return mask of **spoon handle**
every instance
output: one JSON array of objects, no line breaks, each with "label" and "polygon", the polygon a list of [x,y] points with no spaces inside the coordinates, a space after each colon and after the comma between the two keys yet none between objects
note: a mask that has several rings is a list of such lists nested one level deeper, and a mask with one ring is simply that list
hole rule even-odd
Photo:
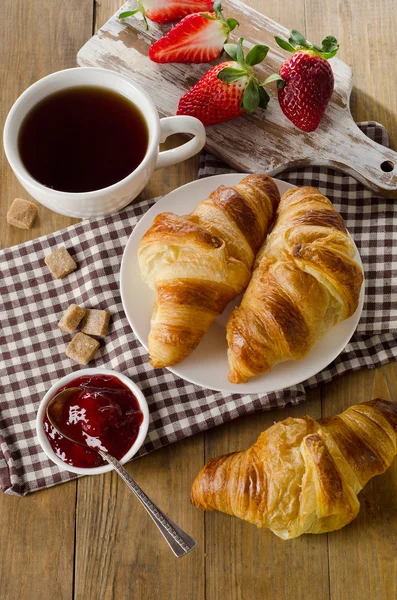
[{"label": "spoon handle", "polygon": [[192,538],[180,528],[152,502],[124,468],[119,461],[107,453],[99,450],[99,454],[113,467],[124,481],[137,497],[147,511],[174,553],[178,558],[184,556],[196,546],[196,541]]}]

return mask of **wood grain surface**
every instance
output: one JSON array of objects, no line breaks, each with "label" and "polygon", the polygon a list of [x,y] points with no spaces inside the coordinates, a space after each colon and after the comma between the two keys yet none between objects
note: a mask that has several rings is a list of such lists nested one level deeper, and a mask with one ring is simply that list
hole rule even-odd
[{"label": "wood grain surface", "polygon": [[[306,404],[243,418],[144,457],[128,467],[148,494],[199,542],[196,550],[181,560],[174,559],[141,507],[114,474],[81,479],[21,498],[0,495],[0,600],[397,600],[397,462],[383,475],[373,479],[360,494],[362,508],[357,519],[344,530],[327,535],[307,536],[286,543],[269,533],[220,513],[204,514],[189,505],[189,485],[205,460],[220,453],[247,447],[272,421],[307,413],[315,417],[337,413],[353,404],[379,395],[397,400],[397,367],[394,363],[378,369],[350,374],[311,392]],[[352,67],[355,78],[351,109],[356,120],[377,119],[388,128],[395,149],[397,142],[397,71],[392,49],[397,46],[397,13],[394,0],[329,0],[324,4],[314,0],[246,0],[248,4],[289,28],[295,27],[316,41],[332,32],[341,42],[340,58]],[[1,14],[0,26],[1,124],[15,99],[33,81],[51,72],[74,66],[77,50],[119,8],[118,0],[70,0],[60,3],[55,0],[28,1],[0,0]],[[5,216],[14,196],[27,197],[14,178],[2,152],[0,164],[0,245],[5,248],[68,225],[74,221],[40,206],[38,222],[30,232],[7,226]],[[197,177],[197,157],[163,172],[157,171],[143,194],[147,197],[165,193]]]},{"label": "wood grain surface", "polygon": [[[330,60],[335,78],[335,88],[324,117],[318,128],[310,136],[296,128],[283,114],[276,99],[276,83],[268,90],[273,99],[269,104],[266,111],[259,110],[234,120],[207,128],[207,148],[239,171],[251,172],[259,169],[274,175],[288,168],[316,164],[336,167],[352,175],[376,191],[393,198],[397,197],[397,154],[369,140],[357,127],[351,116],[349,105],[352,83],[352,69],[337,57]],[[163,35],[168,27],[152,23],[147,30],[141,14],[122,21],[118,18],[118,14],[135,6],[135,0],[128,0],[123,6],[78,53],[78,63],[82,66],[102,67],[115,70],[131,77],[145,89],[154,101],[160,113],[166,117],[176,114],[179,99],[207,70],[207,65],[186,65],[177,63],[158,65],[149,59],[148,52],[151,43]],[[237,42],[239,37],[243,37],[246,52],[256,43],[267,44],[270,49],[265,61],[255,68],[260,80],[264,81],[270,74],[278,71],[281,64],[286,58],[286,53],[275,44],[274,37],[288,38],[288,29],[237,0],[229,0],[225,6],[226,16],[233,15],[241,25],[230,35],[230,42]],[[390,163],[396,166],[390,173],[382,170],[383,163]]]}]

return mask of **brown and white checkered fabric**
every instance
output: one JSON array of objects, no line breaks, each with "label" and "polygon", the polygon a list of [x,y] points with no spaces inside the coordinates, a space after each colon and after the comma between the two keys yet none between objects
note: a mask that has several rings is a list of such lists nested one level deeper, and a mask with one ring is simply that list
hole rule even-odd
[{"label": "brown and white checkered fabric", "polygon": [[[317,187],[333,201],[336,208],[341,212],[361,254],[367,283],[364,311],[356,333],[344,352],[325,370],[301,385],[264,395],[227,395],[198,387],[182,380],[166,370],[155,370],[150,366],[146,352],[135,338],[122,309],[119,287],[119,268],[124,247],[137,221],[154,204],[153,200],[131,205],[123,212],[98,220],[86,221],[58,232],[0,252],[0,371],[0,488],[8,494],[21,495],[71,479],[75,476],[60,470],[48,460],[40,448],[35,435],[35,417],[39,401],[52,383],[64,375],[81,368],[65,356],[64,351],[71,337],[56,326],[65,308],[72,302],[85,306],[110,310],[113,315],[109,332],[98,358],[89,365],[104,366],[124,373],[139,384],[148,400],[151,416],[150,432],[140,455],[245,414],[298,403],[305,399],[305,388],[329,381],[339,374],[364,367],[371,368],[397,358],[397,306],[392,297],[397,281],[397,201],[377,198],[352,178],[330,169],[316,167],[291,171],[279,177],[296,185],[311,185]],[[64,280],[54,280],[43,260],[44,256],[60,244],[66,245],[79,267]],[[231,171],[212,157],[203,155],[199,175],[203,177]],[[367,135],[383,145],[388,145],[388,134],[380,125],[371,122],[360,125]]]}]

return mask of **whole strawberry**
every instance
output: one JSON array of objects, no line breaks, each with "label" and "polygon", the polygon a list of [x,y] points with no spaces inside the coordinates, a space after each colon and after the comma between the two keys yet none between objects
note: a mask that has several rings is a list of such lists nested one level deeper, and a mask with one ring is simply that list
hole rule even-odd
[{"label": "whole strawberry", "polygon": [[278,74],[269,77],[266,82],[277,80],[279,104],[283,112],[290,121],[300,129],[306,132],[312,132],[317,128],[323,116],[334,89],[334,78],[331,66],[327,60],[335,55],[339,47],[336,39],[330,35],[323,40],[321,47],[309,43],[302,34],[294,30],[290,34],[288,42],[278,37],[275,38],[278,45],[282,48],[294,54],[283,63]]},{"label": "whole strawberry", "polygon": [[212,125],[238,117],[246,112],[250,113],[260,107],[265,109],[270,98],[255,75],[253,66],[260,63],[267,55],[269,48],[263,45],[257,45],[252,48],[245,58],[242,46],[243,38],[240,38],[238,44],[224,44],[225,52],[233,59],[214,66],[179,100],[177,115],[189,115],[198,118],[205,126]]},{"label": "whole strawberry", "polygon": [[232,18],[225,19],[223,14],[220,0],[216,0],[213,7],[214,13],[194,13],[186,16],[169,31],[166,35],[155,42],[149,49],[149,57],[153,62],[164,63],[178,62],[183,63],[203,63],[212,61],[219,57],[223,51],[223,47],[228,38],[230,32],[238,26],[238,22]]},{"label": "whole strawberry", "polygon": [[148,29],[147,18],[155,22],[162,24],[170,23],[178,20],[189,14],[201,11],[209,11],[213,10],[213,0],[138,0],[136,9],[119,14],[119,18],[122,19],[132,16],[138,13],[142,13],[146,26]]}]

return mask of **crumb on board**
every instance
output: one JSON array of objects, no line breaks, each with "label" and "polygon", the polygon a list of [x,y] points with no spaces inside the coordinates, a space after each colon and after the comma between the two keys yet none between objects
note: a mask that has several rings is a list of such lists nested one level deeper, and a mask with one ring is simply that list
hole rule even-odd
[{"label": "crumb on board", "polygon": [[83,365],[87,364],[91,360],[98,349],[100,345],[98,341],[83,333],[79,332],[74,337],[69,344],[65,352],[68,357],[77,362]]},{"label": "crumb on board", "polygon": [[60,279],[64,277],[77,268],[77,266],[75,262],[65,247],[63,246],[57,248],[54,252],[49,255],[45,257],[44,261],[49,268],[52,274],[56,279]]},{"label": "crumb on board", "polygon": [[38,209],[37,205],[27,200],[19,198],[15,198],[10,207],[7,213],[7,221],[9,224],[22,229],[31,229],[33,225],[38,213]]}]

